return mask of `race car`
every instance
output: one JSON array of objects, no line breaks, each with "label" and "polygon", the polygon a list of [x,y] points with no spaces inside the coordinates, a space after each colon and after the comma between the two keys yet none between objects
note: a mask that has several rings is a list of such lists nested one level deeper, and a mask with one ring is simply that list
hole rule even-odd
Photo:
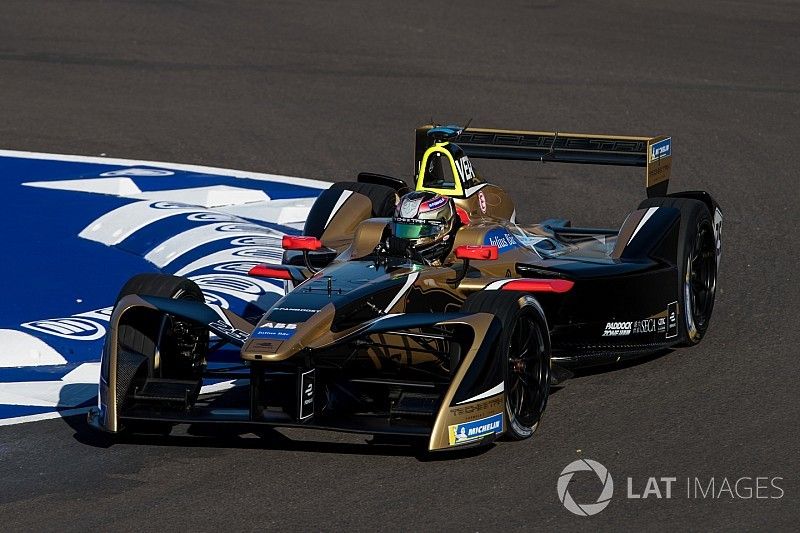
[{"label": "race car", "polygon": [[[283,427],[303,427],[381,435],[418,437],[431,452],[485,445],[502,436],[513,441],[531,437],[541,421],[557,369],[605,363],[699,343],[707,332],[713,310],[721,245],[722,212],[708,192],[694,191],[666,194],[672,160],[672,138],[595,135],[468,128],[428,124],[417,129],[414,184],[386,175],[361,173],[356,182],[340,182],[323,191],[310,210],[302,235],[284,235],[282,263],[254,265],[249,275],[284,281],[286,294],[260,316],[242,317],[207,300],[191,279],[161,274],[138,274],[123,287],[114,307],[102,357],[98,407],[89,412],[90,424],[107,432],[168,432],[174,424],[230,422]],[[518,224],[512,195],[485,180],[471,161],[482,158],[645,167],[647,197],[618,229],[572,227],[568,220],[552,218],[537,224]],[[213,354],[234,345],[236,360],[212,364]]]}]

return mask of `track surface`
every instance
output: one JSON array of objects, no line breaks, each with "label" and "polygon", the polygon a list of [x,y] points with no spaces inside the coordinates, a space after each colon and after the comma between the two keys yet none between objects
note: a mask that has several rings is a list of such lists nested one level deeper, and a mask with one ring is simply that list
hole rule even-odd
[{"label": "track surface", "polygon": [[[594,528],[796,529],[799,517],[797,428],[798,283],[798,140],[800,136],[800,7],[792,2],[515,2],[500,8],[489,2],[293,2],[281,3],[76,1],[44,2],[24,0],[0,5],[0,145],[4,148],[196,163],[332,180],[353,178],[359,169],[409,176],[414,126],[427,120],[467,121],[481,126],[640,134],[670,133],[675,141],[672,190],[708,188],[724,207],[725,225],[721,287],[709,337],[698,347],[622,368],[580,376],[551,397],[545,422],[531,442],[498,444],[485,452],[443,461],[423,461],[404,448],[368,445],[359,437],[298,431],[267,437],[180,438],[101,447],[78,418],[0,428],[0,517],[6,530],[177,529],[439,529],[455,531],[537,527]],[[478,162],[483,172],[514,192],[523,221],[568,215],[576,224],[619,224],[644,194],[638,172],[535,164]],[[687,499],[684,491],[671,499],[628,500],[624,496],[629,475],[640,494],[649,476],[704,477],[781,476],[785,496],[775,500]],[[557,500],[556,481],[563,467],[580,456],[601,461],[615,478],[615,496],[608,508],[590,519],[570,515]],[[583,500],[595,498],[600,488],[588,485]]]}]

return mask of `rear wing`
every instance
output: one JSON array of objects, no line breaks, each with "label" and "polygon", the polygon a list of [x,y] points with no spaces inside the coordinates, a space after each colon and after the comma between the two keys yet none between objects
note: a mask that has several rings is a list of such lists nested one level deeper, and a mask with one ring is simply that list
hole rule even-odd
[{"label": "rear wing", "polygon": [[[500,159],[642,167],[646,168],[647,197],[666,196],[672,163],[671,146],[671,137],[618,136],[606,135],[468,128],[452,140],[470,158]],[[435,126],[429,124],[416,129],[415,168],[418,169],[426,149],[435,143],[426,133]]]}]

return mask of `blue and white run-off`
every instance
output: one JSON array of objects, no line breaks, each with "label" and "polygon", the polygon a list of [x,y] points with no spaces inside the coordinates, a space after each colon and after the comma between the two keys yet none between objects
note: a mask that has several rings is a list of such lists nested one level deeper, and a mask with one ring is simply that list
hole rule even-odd
[{"label": "blue and white run-off", "polygon": [[[0,270],[3,304],[0,310],[0,426],[81,412],[96,401],[100,354],[111,308],[118,291],[128,278],[139,272],[161,272],[191,277],[202,288],[208,300],[247,317],[267,308],[283,293],[282,285],[246,276],[254,264],[281,261],[281,235],[299,233],[314,199],[329,183],[291,177],[190,165],[0,150],[0,196],[5,204],[5,227],[0,236],[3,255]],[[222,361],[237,357],[236,353],[222,351],[215,358]],[[232,386],[228,383],[207,383],[206,389]]]}]

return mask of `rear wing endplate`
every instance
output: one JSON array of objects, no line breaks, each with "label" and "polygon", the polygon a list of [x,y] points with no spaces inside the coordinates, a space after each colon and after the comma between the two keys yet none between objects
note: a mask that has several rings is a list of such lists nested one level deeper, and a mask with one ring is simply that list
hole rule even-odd
[{"label": "rear wing endplate", "polygon": [[[646,168],[647,197],[666,196],[672,163],[671,136],[620,136],[553,132],[523,131],[474,128],[470,127],[451,141],[461,147],[466,155],[472,158],[499,159],[642,167]],[[416,129],[415,168],[418,168],[425,150],[435,142],[426,133],[434,126],[429,124]]]}]

